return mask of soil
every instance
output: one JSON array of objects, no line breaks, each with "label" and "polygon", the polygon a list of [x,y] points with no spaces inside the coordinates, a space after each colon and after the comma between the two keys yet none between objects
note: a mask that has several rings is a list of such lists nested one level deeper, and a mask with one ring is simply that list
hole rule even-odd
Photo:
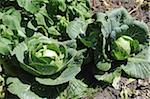
[{"label": "soil", "polygon": [[[141,80],[141,79],[136,80],[128,84],[127,83],[129,80],[126,78],[122,77],[119,83],[118,84],[119,88],[117,89],[116,89],[111,86],[106,87],[102,92],[96,94],[94,98],[95,99],[121,99],[119,98],[124,99],[150,99],[150,78],[148,79]],[[125,98],[125,89],[127,92],[127,98]],[[122,93],[122,97],[121,95]]]},{"label": "soil", "polygon": [[[94,11],[97,11],[95,12],[99,11],[103,12],[114,9],[115,8],[122,7],[122,6],[126,8],[131,14],[134,17],[139,20],[143,20],[144,22],[148,24],[149,28],[150,26],[150,0],[91,0],[92,2],[92,4],[91,4]],[[139,4],[141,3],[135,2],[137,1],[143,1],[143,3]]]},{"label": "soil", "polygon": [[[130,81],[128,77],[121,77],[121,78],[117,85],[118,87],[119,88],[114,88],[114,87],[110,85],[104,88],[103,89],[102,91],[95,94],[94,99],[150,99],[150,78],[144,79],[135,79],[131,82],[129,84],[129,80]],[[133,17],[137,19],[145,22],[149,27],[150,30],[150,0],[144,0],[142,4],[135,2],[138,1],[143,1],[141,0],[96,0],[92,0],[92,7],[95,12],[99,11],[104,12],[113,9],[113,8],[117,8],[122,6],[126,8],[130,13]],[[86,99],[88,99],[87,97]]]}]

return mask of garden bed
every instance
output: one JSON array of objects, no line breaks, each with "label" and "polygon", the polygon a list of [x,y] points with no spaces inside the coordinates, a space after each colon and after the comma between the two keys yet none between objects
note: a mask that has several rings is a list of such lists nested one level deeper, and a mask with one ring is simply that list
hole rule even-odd
[{"label": "garden bed", "polygon": [[150,99],[150,40],[150,1],[148,0],[29,0],[4,0],[0,2],[0,76],[0,99],[75,99]]}]

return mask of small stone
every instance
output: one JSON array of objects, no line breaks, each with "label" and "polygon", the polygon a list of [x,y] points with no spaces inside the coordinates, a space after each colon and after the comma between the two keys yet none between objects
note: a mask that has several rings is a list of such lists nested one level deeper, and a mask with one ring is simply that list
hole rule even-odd
[{"label": "small stone", "polygon": [[147,96],[150,97],[150,90],[147,90]]},{"label": "small stone", "polygon": [[143,99],[143,97],[142,96],[138,96],[134,99]]},{"label": "small stone", "polygon": [[137,97],[140,93],[140,91],[138,90],[136,90],[135,94]]},{"label": "small stone", "polygon": [[150,78],[148,78],[148,82],[150,85]]},{"label": "small stone", "polygon": [[144,84],[143,83],[143,82],[140,78],[138,81],[139,86],[140,85]]},{"label": "small stone", "polygon": [[144,83],[143,81],[143,86],[148,86],[149,85],[147,81],[145,81]]}]

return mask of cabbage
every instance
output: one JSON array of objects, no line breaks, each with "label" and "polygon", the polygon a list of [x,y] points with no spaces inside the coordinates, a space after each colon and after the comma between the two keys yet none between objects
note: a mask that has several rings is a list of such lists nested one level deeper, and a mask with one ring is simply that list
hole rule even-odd
[{"label": "cabbage", "polygon": [[138,41],[132,39],[131,37],[127,36],[122,36],[120,37],[112,43],[112,56],[117,60],[124,60],[128,58],[130,56],[131,52],[134,53],[138,51],[139,49],[139,45]]},{"label": "cabbage", "polygon": [[[21,68],[22,68],[26,71],[38,77],[37,78],[36,80],[43,84],[50,85],[55,85],[67,82],[75,77],[80,71],[80,67],[82,63],[83,59],[83,55],[81,54],[85,51],[83,50],[76,51],[76,44],[75,40],[62,42],[57,41],[53,39],[48,38],[40,34],[35,34],[34,36],[19,44],[14,49],[11,54],[14,55],[16,55],[16,57],[20,63]],[[45,78],[45,76],[43,75],[50,76],[50,78]],[[55,77],[57,79],[51,79],[51,77]]]}]

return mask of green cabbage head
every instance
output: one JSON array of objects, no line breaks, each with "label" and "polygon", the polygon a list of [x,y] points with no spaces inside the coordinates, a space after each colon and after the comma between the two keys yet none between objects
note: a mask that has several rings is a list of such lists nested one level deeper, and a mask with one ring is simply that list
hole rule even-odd
[{"label": "green cabbage head", "polygon": [[117,60],[124,60],[128,58],[130,55],[131,57],[131,54],[137,53],[139,51],[140,47],[139,46],[139,42],[137,40],[133,40],[131,37],[127,36],[122,36],[120,37],[112,43],[112,56]]},{"label": "green cabbage head", "polygon": [[[76,48],[76,44],[75,40],[60,42],[56,40],[49,38],[46,37],[40,34],[37,34],[32,37],[27,39],[23,42],[19,44],[14,49],[11,54],[16,56],[17,59],[20,63],[21,68],[22,68],[26,71],[38,77],[41,77],[42,80],[45,75],[50,76],[56,78],[56,80],[50,81],[52,84],[48,83],[48,85],[55,85],[66,82],[75,77],[80,71],[80,67],[82,63],[83,57],[82,52],[83,54],[84,50],[77,51]],[[45,83],[45,81],[41,80],[43,83]],[[58,79],[61,80],[59,83]],[[48,78],[51,80],[53,79]]]}]

